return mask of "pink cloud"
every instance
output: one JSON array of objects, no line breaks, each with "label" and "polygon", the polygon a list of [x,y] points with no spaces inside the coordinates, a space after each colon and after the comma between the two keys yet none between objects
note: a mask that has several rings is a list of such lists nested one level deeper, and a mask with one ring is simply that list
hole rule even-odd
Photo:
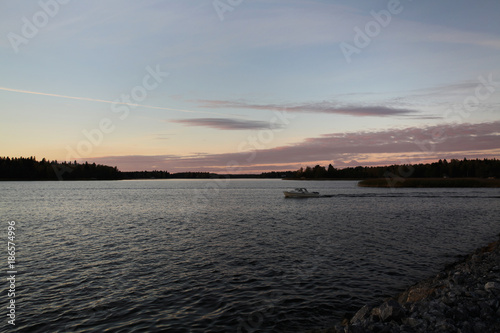
[{"label": "pink cloud", "polygon": [[332,133],[306,139],[298,143],[272,148],[250,151],[219,154],[140,156],[121,156],[93,158],[94,162],[118,166],[123,171],[161,169],[173,172],[188,171],[205,171],[237,173],[298,169],[300,166],[333,163],[338,167],[362,165],[383,165],[409,162],[417,163],[445,158],[491,158],[500,156],[500,121],[476,124],[450,124],[431,126],[421,128],[413,127],[367,132]]}]

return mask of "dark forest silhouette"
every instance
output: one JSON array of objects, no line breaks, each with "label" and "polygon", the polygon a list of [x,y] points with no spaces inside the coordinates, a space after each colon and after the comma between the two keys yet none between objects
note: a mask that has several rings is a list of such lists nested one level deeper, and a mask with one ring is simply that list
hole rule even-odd
[{"label": "dark forest silhouette", "polygon": [[449,162],[445,159],[437,162],[424,164],[411,164],[386,166],[364,167],[361,166],[338,169],[334,168],[331,164],[327,167],[318,165],[299,169],[290,178],[323,179],[327,178],[340,179],[355,179],[378,178],[396,177],[413,178],[463,178],[467,177],[476,178],[481,178],[500,177],[500,160],[494,159],[473,159],[469,160],[465,158],[463,160],[453,159]]},{"label": "dark forest silhouette", "polygon": [[184,172],[171,174],[167,171],[143,171],[121,172],[115,167],[86,162],[84,163],[49,161],[44,158],[38,162],[35,157],[31,157],[27,158],[23,157],[18,158],[0,157],[0,180],[109,180],[132,179],[166,179],[187,178],[192,179],[200,178],[204,179],[216,176],[215,174],[206,172]]},{"label": "dark forest silhouette", "polygon": [[25,158],[23,157],[18,158],[0,157],[0,179],[5,180],[82,180],[86,179],[109,180],[122,179],[122,173],[115,167],[85,162],[86,163],[79,163],[75,162],[71,163],[52,161],[47,161],[45,158],[38,162],[34,157]]},{"label": "dark forest silhouette", "polygon": [[492,178],[500,178],[500,160],[494,159],[475,159],[471,160],[465,159],[461,160],[453,159],[449,162],[445,159],[437,162],[425,164],[399,165],[368,167],[361,166],[338,169],[330,165],[326,167],[318,165],[311,167],[301,168],[296,171],[275,171],[258,174],[219,175],[207,172],[188,172],[170,173],[166,171],[145,171],[123,172],[114,167],[92,163],[62,162],[43,160],[37,161],[35,157],[26,158],[22,157],[18,158],[0,157],[0,180],[93,180],[144,179],[180,179],[184,178],[197,179],[217,178],[221,176],[235,178],[277,178],[300,179],[355,179],[404,177],[405,178]]}]

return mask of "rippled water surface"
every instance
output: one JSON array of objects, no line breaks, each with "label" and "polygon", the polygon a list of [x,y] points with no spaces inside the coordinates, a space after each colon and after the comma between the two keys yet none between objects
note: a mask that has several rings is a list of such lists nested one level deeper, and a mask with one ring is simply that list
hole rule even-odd
[{"label": "rippled water surface", "polygon": [[[272,180],[147,180],[143,181],[77,182],[0,182],[1,235],[3,244],[7,241],[7,222],[15,219],[17,228],[16,328],[23,331],[37,332],[141,332],[154,331],[177,332],[286,332],[328,327],[359,306],[392,295],[408,285],[433,274],[456,258],[495,239],[500,230],[500,189],[382,189],[357,187],[355,182],[307,182]],[[301,186],[333,196],[327,198],[285,199],[281,191]],[[7,283],[1,285],[2,296],[7,292]]]}]

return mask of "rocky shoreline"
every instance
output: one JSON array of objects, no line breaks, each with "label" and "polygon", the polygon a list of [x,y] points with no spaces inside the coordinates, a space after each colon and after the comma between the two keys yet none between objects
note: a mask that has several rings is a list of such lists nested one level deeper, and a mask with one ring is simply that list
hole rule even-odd
[{"label": "rocky shoreline", "polygon": [[434,277],[417,283],[395,297],[388,299],[376,306],[365,305],[350,319],[345,319],[341,324],[326,330],[315,330],[311,333],[333,333],[396,332],[437,332],[486,333],[500,332],[500,240],[475,251],[464,259],[447,267]]}]

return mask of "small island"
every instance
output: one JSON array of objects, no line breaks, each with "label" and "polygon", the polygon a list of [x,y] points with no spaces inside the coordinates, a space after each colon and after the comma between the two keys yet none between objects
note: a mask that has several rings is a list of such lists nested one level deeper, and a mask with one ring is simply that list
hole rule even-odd
[{"label": "small island", "polygon": [[359,182],[357,186],[366,187],[374,187],[417,188],[430,188],[447,187],[451,188],[456,187],[464,188],[483,187],[500,187],[500,179],[488,178],[401,178],[397,179],[385,178],[377,178],[375,179],[366,179]]},{"label": "small island", "polygon": [[453,159],[449,162],[445,159],[432,163],[408,164],[384,166],[361,166],[336,169],[331,164],[327,167],[317,165],[313,167],[299,168],[292,176],[284,179],[291,180],[360,180],[358,185],[362,187],[388,187],[392,188],[407,187],[421,188],[444,187],[500,187],[500,159],[466,159],[462,160]]}]

